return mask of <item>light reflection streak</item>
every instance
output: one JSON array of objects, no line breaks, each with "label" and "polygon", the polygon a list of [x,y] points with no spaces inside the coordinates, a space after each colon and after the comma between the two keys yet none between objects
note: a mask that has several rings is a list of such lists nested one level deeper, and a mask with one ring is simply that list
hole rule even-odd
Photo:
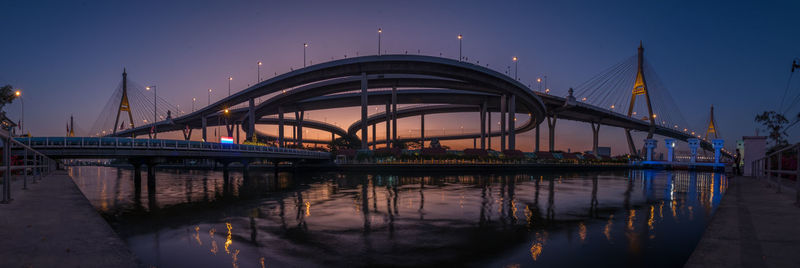
[{"label": "light reflection streak", "polygon": [[607,240],[607,241],[612,242],[611,233],[611,229],[613,225],[613,221],[614,215],[612,214],[608,216],[610,217],[609,218],[606,225],[605,225],[603,233],[605,236]]},{"label": "light reflection streak", "polygon": [[582,243],[585,242],[587,234],[587,229],[586,225],[582,222],[580,222],[578,228],[579,226],[579,237]]},{"label": "light reflection streak", "polygon": [[202,241],[200,239],[199,231],[200,227],[199,226],[195,226],[195,233],[194,237],[198,244],[198,245],[202,245]]},{"label": "light reflection streak", "polygon": [[224,246],[225,250],[227,254],[230,254],[229,247],[232,243],[232,225],[228,222],[227,221],[226,226],[228,230],[226,240]]}]

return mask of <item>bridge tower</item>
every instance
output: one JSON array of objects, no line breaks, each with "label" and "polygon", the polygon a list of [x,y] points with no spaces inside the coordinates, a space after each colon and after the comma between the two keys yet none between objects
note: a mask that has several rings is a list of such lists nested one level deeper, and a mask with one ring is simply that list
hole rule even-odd
[{"label": "bridge tower", "polygon": [[129,116],[129,124],[132,129],[134,127],[134,123],[133,119],[130,105],[127,94],[127,74],[125,68],[122,75],[123,79],[122,88],[122,95],[119,106],[118,105],[118,110],[113,128],[113,133],[115,134],[118,128],[119,121],[119,117],[121,112],[127,112]]},{"label": "bridge tower", "polygon": [[73,137],[75,136],[74,127],[74,122],[72,114],[70,117],[69,130],[67,136],[69,137]]},{"label": "bridge tower", "polygon": [[[644,95],[648,110],[648,118],[650,122],[650,127],[648,132],[647,139],[652,139],[655,129],[655,119],[656,115],[653,112],[649,92],[644,74],[643,59],[644,61],[643,53],[644,49],[640,40],[640,45],[638,48],[638,57],[637,72],[630,100],[630,103],[627,115],[630,117],[632,116],[635,103],[637,96]],[[631,156],[632,155],[637,155],[636,148],[631,135],[631,129],[625,129],[626,136]]]},{"label": "bridge tower", "polygon": [[714,109],[713,105],[711,105],[710,110],[710,117],[708,126],[706,132],[705,137],[706,141],[710,136],[714,139],[719,139],[714,118]]}]

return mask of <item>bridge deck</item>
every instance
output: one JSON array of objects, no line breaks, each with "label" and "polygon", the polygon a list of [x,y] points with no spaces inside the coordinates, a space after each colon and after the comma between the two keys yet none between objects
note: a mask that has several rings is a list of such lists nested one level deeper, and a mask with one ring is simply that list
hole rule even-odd
[{"label": "bridge deck", "polygon": [[759,181],[751,177],[736,177],[729,180],[730,186],[718,209],[695,250],[684,267],[800,267],[800,230],[797,226],[797,221],[800,217],[800,208],[793,205],[793,198],[786,194],[776,194],[775,188],[768,188],[763,181]]},{"label": "bridge deck", "polygon": [[[37,184],[29,185],[29,191],[15,191],[14,200],[9,204],[0,205],[0,263],[0,267],[137,267],[137,260],[124,243],[96,211],[67,174],[63,171],[58,171],[44,178]],[[21,187],[21,182],[12,183],[12,187]]]}]

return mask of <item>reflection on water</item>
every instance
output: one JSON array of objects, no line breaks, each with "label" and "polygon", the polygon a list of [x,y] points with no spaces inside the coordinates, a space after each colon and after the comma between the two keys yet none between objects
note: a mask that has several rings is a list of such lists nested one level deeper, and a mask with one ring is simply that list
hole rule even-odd
[{"label": "reflection on water", "polygon": [[458,265],[499,267],[514,266],[681,266],[691,253],[727,187],[727,179],[722,174],[681,171],[653,171],[641,170],[575,173],[546,173],[540,172],[483,174],[449,173],[278,173],[250,171],[245,180],[241,173],[231,172],[227,178],[220,172],[189,170],[166,170],[157,172],[157,190],[149,193],[146,186],[137,193],[131,170],[102,167],[78,167],[69,172],[84,193],[147,266],[175,267],[360,266]]}]

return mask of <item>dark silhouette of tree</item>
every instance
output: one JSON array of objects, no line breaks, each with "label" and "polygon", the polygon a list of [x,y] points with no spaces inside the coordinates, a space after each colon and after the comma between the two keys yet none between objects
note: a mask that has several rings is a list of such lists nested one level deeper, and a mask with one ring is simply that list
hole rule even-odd
[{"label": "dark silhouette of tree", "polygon": [[785,126],[789,121],[781,114],[774,111],[765,111],[754,118],[756,122],[760,123],[766,127],[768,131],[768,138],[772,141],[773,145],[770,149],[771,152],[785,146],[789,144],[788,143],[785,133],[782,131]]},{"label": "dark silhouette of tree", "polygon": [[7,104],[8,104],[12,103],[14,99],[16,99],[15,93],[12,86],[10,85],[6,85],[1,87],[0,88],[0,111]]}]

